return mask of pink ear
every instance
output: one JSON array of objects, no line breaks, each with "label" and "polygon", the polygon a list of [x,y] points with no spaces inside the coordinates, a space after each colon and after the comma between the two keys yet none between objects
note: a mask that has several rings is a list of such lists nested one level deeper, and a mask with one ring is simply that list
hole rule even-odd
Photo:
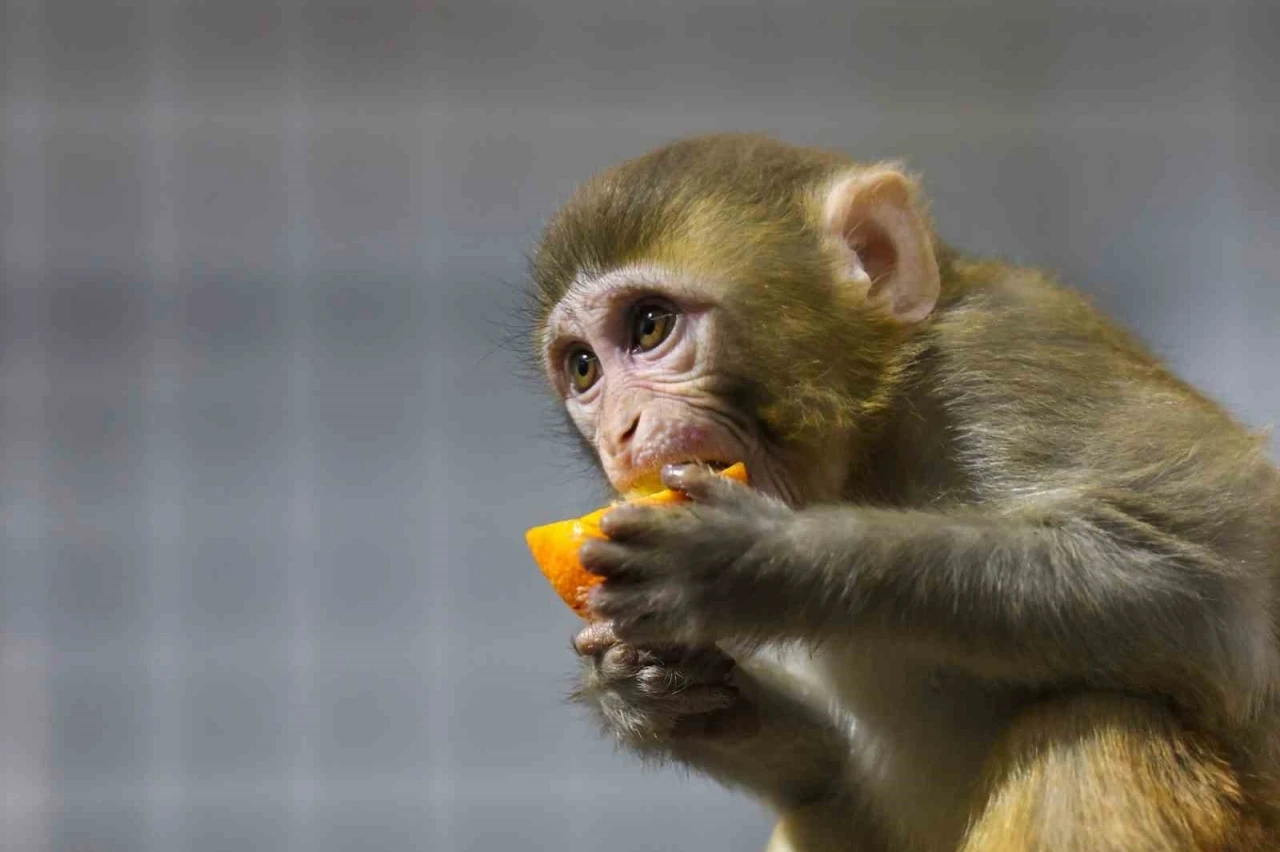
[{"label": "pink ear", "polygon": [[866,302],[900,322],[913,323],[925,319],[932,311],[937,301],[940,287],[939,273],[930,235],[913,202],[912,183],[903,173],[891,167],[877,167],[867,170],[856,170],[837,179],[828,192],[825,209],[827,229],[848,249],[850,282],[860,286]]}]

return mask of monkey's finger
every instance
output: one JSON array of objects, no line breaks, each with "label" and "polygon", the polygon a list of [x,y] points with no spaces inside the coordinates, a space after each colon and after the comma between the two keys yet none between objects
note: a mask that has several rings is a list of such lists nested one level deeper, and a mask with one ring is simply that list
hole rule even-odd
[{"label": "monkey's finger", "polygon": [[601,678],[608,681],[629,680],[636,677],[640,672],[657,662],[657,658],[650,653],[625,644],[617,644],[605,651],[600,657],[597,666],[597,671]]},{"label": "monkey's finger", "polygon": [[[629,573],[634,572],[638,565],[637,553],[633,548],[602,539],[588,539],[579,549],[579,559],[584,569],[590,573],[607,579],[614,578],[623,578]],[[600,589],[592,589],[593,594]]]},{"label": "monkey's finger", "polygon": [[572,641],[572,645],[576,653],[582,656],[596,656],[617,645],[619,641],[614,632],[612,622],[604,621],[597,621],[591,623],[577,634]]},{"label": "monkey's finger", "polygon": [[643,537],[644,533],[654,529],[663,510],[655,507],[632,504],[624,504],[611,510],[600,519],[600,531],[610,539],[616,541],[627,541]]},{"label": "monkey's finger", "polygon": [[664,485],[670,489],[678,491],[693,501],[700,503],[730,503],[751,493],[746,485],[718,475],[706,468],[696,465],[670,465],[663,468],[661,475]]}]

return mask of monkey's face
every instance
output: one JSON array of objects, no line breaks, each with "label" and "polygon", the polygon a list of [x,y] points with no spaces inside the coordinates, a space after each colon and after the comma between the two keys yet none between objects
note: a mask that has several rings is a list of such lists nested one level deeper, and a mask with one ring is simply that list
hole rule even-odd
[{"label": "monkey's face", "polygon": [[753,409],[751,385],[735,373],[731,314],[722,301],[722,289],[650,263],[619,268],[600,276],[580,278],[551,312],[547,321],[545,366],[576,428],[594,449],[611,484],[621,493],[658,487],[660,472],[665,464],[695,461],[721,468],[738,461],[746,462],[754,486],[793,502],[817,496],[824,489],[776,442],[770,441]]}]

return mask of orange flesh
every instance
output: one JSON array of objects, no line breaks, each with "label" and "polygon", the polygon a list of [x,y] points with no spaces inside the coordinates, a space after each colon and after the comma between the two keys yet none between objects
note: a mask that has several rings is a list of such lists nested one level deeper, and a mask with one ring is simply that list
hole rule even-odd
[{"label": "orange flesh", "polygon": [[[526,540],[535,561],[559,597],[582,618],[590,619],[586,599],[590,588],[602,582],[602,578],[586,571],[579,562],[578,553],[581,546],[588,538],[604,538],[599,528],[600,519],[614,506],[610,505],[579,517],[531,528],[526,533]],[[650,505],[663,505],[681,502],[685,499],[679,492],[665,489],[649,495],[631,498],[628,502]],[[722,471],[720,475],[745,484],[747,480],[745,464],[737,463]]]}]

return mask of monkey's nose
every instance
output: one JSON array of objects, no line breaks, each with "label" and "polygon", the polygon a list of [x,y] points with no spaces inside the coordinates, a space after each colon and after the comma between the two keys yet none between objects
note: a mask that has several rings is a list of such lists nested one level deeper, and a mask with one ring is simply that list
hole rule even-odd
[{"label": "monkey's nose", "polygon": [[601,449],[609,455],[617,456],[626,450],[637,433],[641,416],[638,412],[623,418],[618,418],[618,422],[625,428],[613,429],[606,429],[601,438]]}]

